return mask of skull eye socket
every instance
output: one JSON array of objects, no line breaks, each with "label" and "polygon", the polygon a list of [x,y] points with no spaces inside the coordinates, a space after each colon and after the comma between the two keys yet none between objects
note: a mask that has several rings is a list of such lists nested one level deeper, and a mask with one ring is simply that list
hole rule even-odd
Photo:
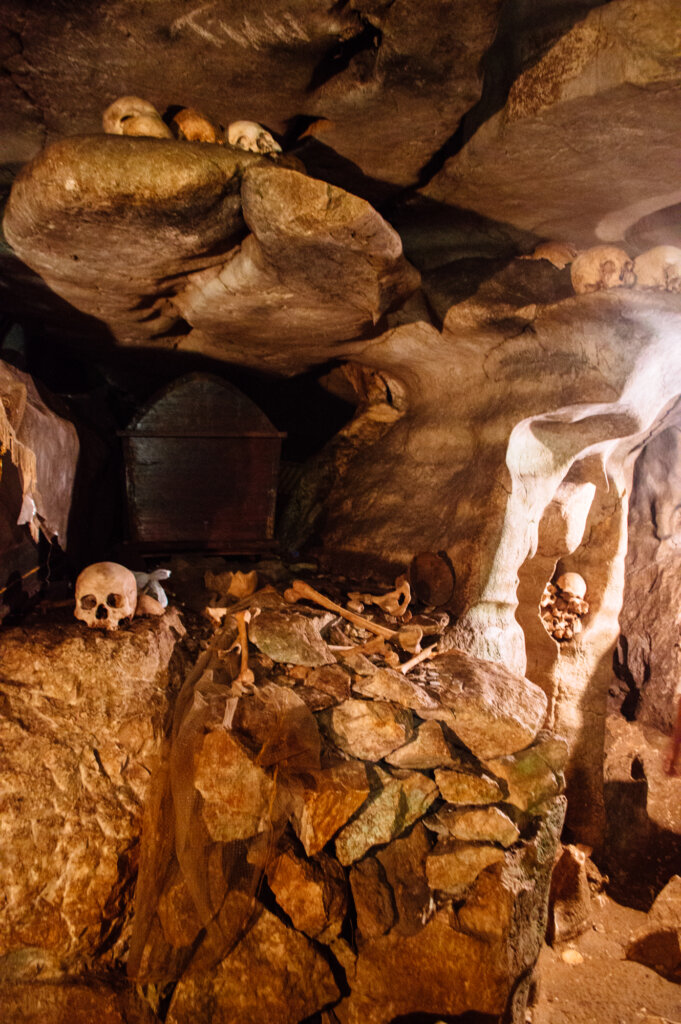
[{"label": "skull eye socket", "polygon": [[113,608],[117,608],[121,607],[123,603],[123,599],[122,595],[114,593],[110,593],[107,597],[106,602],[109,607]]},{"label": "skull eye socket", "polygon": [[97,600],[95,596],[91,594],[89,594],[82,597],[80,601],[80,605],[83,610],[92,610],[97,604]]}]

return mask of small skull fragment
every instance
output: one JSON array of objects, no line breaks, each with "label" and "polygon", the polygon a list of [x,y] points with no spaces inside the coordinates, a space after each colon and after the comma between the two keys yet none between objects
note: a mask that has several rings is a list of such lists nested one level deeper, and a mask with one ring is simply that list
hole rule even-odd
[{"label": "small skull fragment", "polygon": [[171,131],[161,118],[159,113],[153,105],[144,99],[133,96],[125,96],[118,99],[107,108],[103,115],[103,130],[108,134],[163,138],[173,138]]},{"label": "small skull fragment", "polygon": [[278,153],[282,152],[281,148],[269,132],[256,122],[242,120],[233,122],[228,126],[227,135],[229,144],[248,151],[258,153]]},{"label": "small skull fragment", "polygon": [[76,602],[74,612],[75,617],[84,622],[88,627],[110,631],[118,629],[124,620],[133,618],[137,604],[137,584],[134,574],[124,566],[113,562],[99,562],[85,568],[76,579],[75,594]]},{"label": "small skull fragment", "polygon": [[178,138],[186,141],[222,144],[223,139],[221,133],[203,114],[192,108],[183,108],[171,119]]},{"label": "small skull fragment", "polygon": [[659,245],[639,255],[634,262],[634,271],[636,275],[636,288],[648,290],[668,291],[677,293],[681,291],[681,248],[669,245]]},{"label": "small skull fragment", "polygon": [[579,254],[571,264],[571,282],[576,293],[581,294],[619,287],[632,287],[635,282],[634,266],[633,262],[624,250],[610,245],[594,246]]}]

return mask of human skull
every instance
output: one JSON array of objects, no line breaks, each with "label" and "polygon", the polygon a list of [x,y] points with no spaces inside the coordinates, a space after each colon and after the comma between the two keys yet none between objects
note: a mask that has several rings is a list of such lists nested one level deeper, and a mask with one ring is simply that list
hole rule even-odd
[{"label": "human skull", "polygon": [[660,245],[638,256],[634,262],[634,270],[636,277],[636,287],[643,289],[665,290],[672,292],[681,292],[681,249],[677,247],[668,245]]},{"label": "human skull", "polygon": [[204,115],[192,108],[182,108],[173,118],[173,123],[178,138],[187,141],[213,143],[221,144],[223,140],[219,131]]},{"label": "human skull", "polygon": [[632,287],[635,282],[634,266],[633,262],[625,251],[613,246],[604,245],[593,247],[579,254],[571,264],[571,277],[573,288],[578,295],[617,287]]},{"label": "human skull", "polygon": [[123,620],[134,618],[137,602],[137,584],[134,574],[124,566],[113,562],[99,562],[86,567],[76,579],[75,593],[76,603],[73,615],[89,627],[111,631],[117,629]]},{"label": "human skull", "polygon": [[259,124],[251,121],[242,120],[229,123],[227,135],[229,144],[248,151],[259,153],[278,153],[282,152],[281,148],[269,132]]},{"label": "human skull", "polygon": [[580,599],[584,599],[587,588],[586,582],[582,576],[574,572],[570,572],[560,575],[556,581],[556,585],[563,593],[569,597],[574,597]]},{"label": "human skull", "polygon": [[163,138],[173,138],[172,133],[161,118],[159,113],[153,105],[146,100],[133,96],[124,96],[117,100],[107,108],[103,115],[103,127],[105,132],[109,134]]}]

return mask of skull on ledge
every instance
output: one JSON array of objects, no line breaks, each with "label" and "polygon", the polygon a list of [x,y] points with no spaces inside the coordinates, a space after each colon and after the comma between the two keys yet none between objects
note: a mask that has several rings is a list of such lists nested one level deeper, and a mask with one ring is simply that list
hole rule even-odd
[{"label": "skull on ledge", "polygon": [[134,574],[124,566],[113,562],[99,562],[86,567],[76,579],[75,593],[76,603],[73,615],[89,627],[110,631],[118,629],[124,620],[131,620],[135,613],[137,602],[137,584]]}]

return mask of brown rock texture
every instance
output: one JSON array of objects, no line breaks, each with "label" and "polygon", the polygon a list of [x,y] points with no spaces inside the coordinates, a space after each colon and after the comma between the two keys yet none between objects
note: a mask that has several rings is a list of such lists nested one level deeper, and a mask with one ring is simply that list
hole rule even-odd
[{"label": "brown rock texture", "polygon": [[675,874],[657,897],[649,913],[647,926],[633,938],[627,949],[627,958],[645,964],[672,981],[681,982],[681,877]]},{"label": "brown rock texture", "polygon": [[[22,627],[4,629],[0,638],[1,661],[0,774],[2,778],[3,854],[0,867],[5,898],[0,915],[0,954],[14,956],[17,974],[75,970],[113,947],[130,911],[129,894],[136,875],[142,809],[149,790],[149,778],[160,756],[163,721],[167,712],[168,664],[181,626],[176,615],[170,613],[153,620],[136,621],[126,630],[103,634],[74,622],[48,624],[36,619]],[[21,950],[34,949],[22,968]]]}]

